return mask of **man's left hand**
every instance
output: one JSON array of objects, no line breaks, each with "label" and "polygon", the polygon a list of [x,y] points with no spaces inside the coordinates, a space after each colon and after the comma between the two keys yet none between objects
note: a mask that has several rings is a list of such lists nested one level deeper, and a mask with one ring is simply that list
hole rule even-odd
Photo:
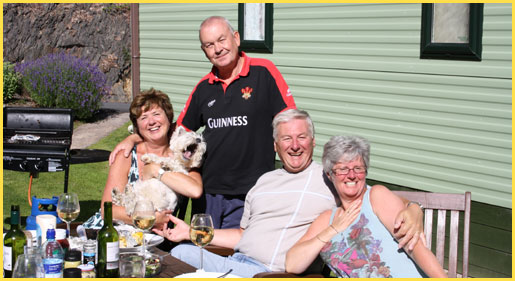
[{"label": "man's left hand", "polygon": [[161,229],[154,227],[153,230],[155,233],[171,241],[176,242],[180,242],[184,240],[189,240],[190,238],[189,234],[190,226],[183,221],[177,218],[172,215],[168,215],[168,219],[175,224],[175,228],[168,228],[167,223],[164,223]]},{"label": "man's left hand", "polygon": [[408,250],[412,251],[420,238],[425,247],[426,243],[425,237],[423,229],[423,213],[420,207],[416,204],[412,204],[400,212],[397,216],[395,220],[394,229],[394,236],[399,242],[398,247],[402,248],[406,245],[408,245]]}]

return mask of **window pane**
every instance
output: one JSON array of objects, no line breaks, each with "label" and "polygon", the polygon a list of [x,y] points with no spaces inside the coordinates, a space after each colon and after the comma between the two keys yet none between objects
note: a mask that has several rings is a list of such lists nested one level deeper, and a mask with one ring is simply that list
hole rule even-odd
[{"label": "window pane", "polygon": [[245,15],[244,16],[245,21],[244,24],[244,28],[245,40],[258,40],[262,41],[265,40],[265,3],[246,3],[244,11]]},{"label": "window pane", "polygon": [[470,4],[458,3],[440,3],[442,4],[435,3],[434,8],[433,29],[431,43],[469,43],[469,26]]}]

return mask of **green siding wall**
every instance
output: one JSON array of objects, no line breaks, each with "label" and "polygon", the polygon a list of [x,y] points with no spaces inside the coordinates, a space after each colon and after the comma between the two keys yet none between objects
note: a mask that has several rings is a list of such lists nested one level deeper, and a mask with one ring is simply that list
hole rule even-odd
[{"label": "green siding wall", "polygon": [[[358,134],[372,141],[371,166],[368,178],[381,182],[436,192],[456,192],[471,191],[473,203],[471,253],[471,277],[511,277],[511,245],[512,169],[511,165],[512,115],[512,52],[512,4],[484,4],[483,45],[483,60],[479,62],[432,60],[419,60],[421,17],[421,4],[302,4],[276,3],[274,7],[274,54],[249,54],[271,59],[282,73],[290,87],[298,107],[309,111],[315,121],[317,146],[314,159],[320,160],[323,145],[331,136],[341,134]],[[210,70],[211,66],[200,49],[198,38],[198,27],[203,19],[212,15],[225,16],[237,27],[237,3],[221,4],[140,4],[141,89],[155,87],[169,93],[178,115],[195,84]],[[497,222],[490,221],[483,213],[496,214]]]},{"label": "green siding wall", "polygon": [[[299,107],[308,110],[316,123],[318,143],[323,144],[334,134],[360,134],[372,142],[372,157],[369,178],[435,192],[452,192],[471,191],[475,201],[511,208],[511,4],[484,4],[483,62],[419,60],[421,13],[421,4],[274,4],[274,54],[252,54],[271,59],[279,68],[289,85]],[[168,93],[179,112],[191,90],[202,76],[211,68],[200,49],[198,39],[198,26],[203,19],[213,14],[226,16],[233,24],[237,25],[237,4],[140,4],[141,88],[157,87]],[[315,150],[315,159],[321,156],[322,145]]]}]

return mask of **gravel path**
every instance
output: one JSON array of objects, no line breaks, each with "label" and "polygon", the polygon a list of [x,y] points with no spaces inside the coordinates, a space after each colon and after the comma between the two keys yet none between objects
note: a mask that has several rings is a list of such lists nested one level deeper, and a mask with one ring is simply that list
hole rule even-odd
[{"label": "gravel path", "polygon": [[101,139],[108,135],[113,131],[119,128],[129,121],[129,114],[127,110],[129,106],[125,104],[119,104],[117,108],[112,109],[108,107],[104,112],[105,116],[99,118],[99,121],[92,123],[87,123],[75,128],[73,133],[71,149],[83,149],[97,142]]}]

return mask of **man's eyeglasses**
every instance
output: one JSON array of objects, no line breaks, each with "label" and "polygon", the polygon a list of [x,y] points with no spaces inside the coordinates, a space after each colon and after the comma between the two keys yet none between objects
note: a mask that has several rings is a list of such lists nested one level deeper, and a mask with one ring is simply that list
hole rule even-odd
[{"label": "man's eyeglasses", "polygon": [[346,175],[352,170],[355,172],[353,173],[360,174],[366,172],[366,168],[361,166],[358,166],[351,169],[347,168],[337,168],[332,170],[333,174],[337,176],[341,176]]}]

